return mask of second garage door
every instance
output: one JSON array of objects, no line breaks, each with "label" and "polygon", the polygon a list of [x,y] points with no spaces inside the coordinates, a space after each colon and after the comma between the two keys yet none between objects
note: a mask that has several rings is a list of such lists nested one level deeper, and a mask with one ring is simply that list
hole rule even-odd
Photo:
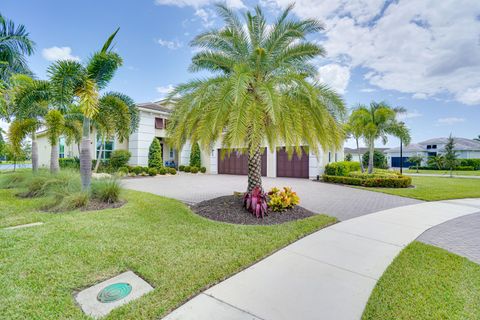
[{"label": "second garage door", "polygon": [[[218,149],[218,174],[248,175],[248,155],[245,153],[241,153],[237,151],[232,151],[230,154],[226,153],[224,158],[221,157],[222,149]],[[261,157],[261,172],[262,176],[266,176],[267,170],[266,147]]]},{"label": "second garage door", "polygon": [[286,177],[305,178],[309,178],[309,162],[308,147],[302,147],[302,154],[300,158],[294,151],[292,158],[288,160],[288,155],[284,147],[277,150],[277,177]]}]

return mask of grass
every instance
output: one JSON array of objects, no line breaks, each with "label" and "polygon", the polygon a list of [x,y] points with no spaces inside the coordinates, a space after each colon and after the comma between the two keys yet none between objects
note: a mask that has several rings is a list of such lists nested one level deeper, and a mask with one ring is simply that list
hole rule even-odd
[{"label": "grass", "polygon": [[469,198],[475,198],[480,197],[480,179],[457,178],[441,177],[424,177],[414,176],[412,179],[412,183],[416,188],[363,188],[367,190],[380,192],[395,195],[429,201],[433,201],[450,199]]},{"label": "grass", "polygon": [[44,225],[31,228],[12,230],[0,230],[0,308],[0,313],[4,319],[88,319],[74,302],[73,293],[128,270],[132,270],[154,286],[154,291],[126,305],[114,310],[106,319],[158,319],[193,295],[229,276],[293,241],[334,222],[335,218],[321,215],[276,226],[244,226],[214,222],[195,215],[189,208],[178,201],[140,192],[126,191],[123,197],[129,202],[121,208],[87,212],[75,211],[61,214],[38,212],[46,198],[20,199],[15,196],[16,190],[0,190],[0,227],[43,221]]},{"label": "grass", "polygon": [[[419,170],[418,173],[421,174],[434,174],[450,176],[450,171],[446,170]],[[453,171],[453,175],[460,176],[480,176],[480,170],[477,170],[473,171]],[[415,174],[418,172],[415,170],[407,169],[403,171],[405,172],[403,173],[410,173]]]},{"label": "grass", "polygon": [[389,267],[378,282],[371,295],[363,315],[362,320],[379,319],[423,319],[427,320],[448,319],[480,319],[480,265],[474,263],[465,258],[461,257],[439,248],[418,242],[414,242],[405,248]]}]

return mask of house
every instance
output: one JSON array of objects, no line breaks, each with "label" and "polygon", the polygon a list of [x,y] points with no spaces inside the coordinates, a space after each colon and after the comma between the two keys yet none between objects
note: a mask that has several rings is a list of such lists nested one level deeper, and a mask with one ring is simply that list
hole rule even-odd
[{"label": "house", "polygon": [[[171,107],[159,102],[153,103],[142,103],[137,105],[140,119],[138,130],[129,136],[128,141],[121,142],[116,139],[105,142],[104,147],[103,159],[108,159],[112,151],[118,149],[129,150],[131,154],[130,165],[135,166],[147,166],[149,146],[154,138],[159,139],[162,148],[164,163],[176,166],[189,164],[191,145],[187,142],[181,151],[171,148],[166,142],[166,125],[171,112]],[[322,174],[326,164],[343,160],[344,155],[343,148],[339,150],[322,150],[318,157],[312,153],[308,152],[308,146],[304,146],[303,156],[299,157],[295,154],[289,159],[284,147],[280,146],[275,150],[265,147],[262,156],[262,175],[270,177],[287,177],[312,178]],[[202,164],[210,174],[236,174],[243,175],[247,174],[247,155],[237,152],[228,153],[221,149],[221,145],[218,141],[210,150],[201,150],[201,158]],[[37,136],[39,149],[39,166],[49,167],[50,147],[45,132],[39,132]],[[60,158],[70,158],[79,156],[79,147],[75,145],[68,145],[63,137],[59,141]],[[93,159],[97,159],[97,155],[101,141],[93,129],[91,152]]]},{"label": "house", "polygon": [[[361,159],[362,158],[364,154],[369,152],[369,148],[365,147],[360,147],[357,149],[356,147],[355,149],[346,147],[344,149],[344,155],[351,154],[352,156],[352,161],[357,162],[359,162],[359,154]],[[389,148],[375,148],[375,150],[384,153]]]},{"label": "house", "polygon": [[[408,162],[408,158],[412,156],[421,156],[425,159],[422,165],[426,164],[428,157],[439,155],[445,153],[445,146],[448,142],[448,138],[434,138],[421,142],[404,146],[402,151],[403,161],[403,167],[410,167],[412,164]],[[454,138],[455,145],[454,149],[459,159],[469,159],[480,158],[480,141],[463,138]],[[385,151],[387,155],[387,161],[391,167],[400,167],[400,147],[392,148]]]}]

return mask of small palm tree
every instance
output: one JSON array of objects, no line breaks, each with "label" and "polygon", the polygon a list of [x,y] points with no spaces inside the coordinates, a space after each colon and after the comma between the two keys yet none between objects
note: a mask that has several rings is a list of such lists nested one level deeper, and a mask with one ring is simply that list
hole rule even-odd
[{"label": "small palm tree", "polygon": [[33,54],[34,52],[35,43],[31,39],[24,25],[17,25],[17,27],[13,21],[7,19],[0,14],[0,83],[2,82],[8,85],[9,80],[12,75],[18,73],[30,75],[31,72],[27,65],[25,57]]},{"label": "small palm tree", "polygon": [[84,66],[80,62],[65,60],[56,62],[50,67],[48,71],[52,85],[53,101],[56,106],[61,109],[65,109],[77,100],[83,117],[82,139],[80,149],[80,171],[83,189],[89,189],[91,180],[91,160],[92,158],[90,150],[91,140],[90,136],[91,126],[91,122],[99,112],[99,91],[105,88],[113,77],[116,71],[122,63],[121,57],[116,53],[111,51],[111,44],[118,31],[118,28],[107,40],[101,50],[93,54]]},{"label": "small palm tree", "polygon": [[359,150],[359,139],[361,139],[363,135],[362,130],[364,129],[363,128],[359,122],[354,119],[351,116],[345,126],[345,130],[348,136],[352,137],[355,139],[357,152],[358,156],[358,160],[360,164],[362,174],[365,171],[363,163],[361,154]]},{"label": "small palm tree", "polygon": [[360,128],[363,137],[369,149],[368,173],[373,173],[373,162],[375,146],[375,140],[381,139],[385,145],[388,140],[388,135],[392,135],[401,138],[405,144],[409,144],[410,140],[410,135],[407,127],[396,119],[397,114],[406,111],[402,108],[393,108],[384,102],[377,103],[372,101],[369,106],[361,105],[356,108],[351,114],[350,121]]},{"label": "small palm tree", "polygon": [[412,162],[416,168],[416,172],[418,173],[419,171],[419,167],[424,160],[424,157],[420,155],[415,155],[410,157],[409,156],[408,160],[411,164]]},{"label": "small palm tree", "polygon": [[225,5],[220,4],[215,7],[226,26],[197,35],[191,44],[201,50],[192,57],[191,71],[211,71],[211,77],[195,80],[177,86],[167,99],[175,106],[167,130],[172,144],[179,150],[189,139],[194,144],[198,142],[205,149],[220,140],[223,148],[248,152],[248,192],[261,185],[261,161],[262,145],[266,142],[273,151],[278,146],[286,145],[290,157],[294,151],[301,156],[301,145],[309,145],[310,151],[319,154],[319,145],[325,149],[339,147],[344,139],[344,134],[340,121],[345,112],[344,104],[340,96],[326,86],[316,81],[317,69],[311,60],[325,54],[324,49],[317,43],[306,40],[308,36],[323,30],[323,25],[315,19],[300,20],[288,19],[293,6],[289,7],[269,26],[260,7],[244,14],[244,24],[237,15]]}]

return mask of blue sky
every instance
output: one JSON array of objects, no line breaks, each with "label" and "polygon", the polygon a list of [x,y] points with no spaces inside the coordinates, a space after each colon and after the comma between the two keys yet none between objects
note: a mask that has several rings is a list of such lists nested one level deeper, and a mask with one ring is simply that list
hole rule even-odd
[{"label": "blue sky", "polygon": [[[326,27],[325,32],[312,40],[321,42],[328,51],[325,59],[318,60],[319,78],[343,94],[349,108],[361,103],[384,100],[395,106],[403,106],[409,110],[404,120],[411,129],[414,141],[449,135],[471,138],[480,134],[480,4],[477,0],[444,1],[428,0],[387,2],[379,0],[297,0],[294,12],[298,18],[314,17],[323,21]],[[154,101],[162,97],[171,86],[198,76],[187,71],[193,50],[187,45],[192,37],[207,28],[222,25],[212,8],[212,0],[139,0],[135,1],[87,0],[73,4],[69,1],[2,0],[1,13],[17,23],[25,24],[37,46],[35,55],[29,58],[30,66],[39,78],[46,78],[46,68],[57,58],[66,58],[86,60],[93,51],[99,49],[110,33],[120,26],[115,48],[125,61],[112,83],[109,89],[126,93],[139,102]],[[272,17],[290,1],[285,0],[264,0],[260,1]],[[229,4],[241,11],[257,2],[245,0],[228,0]],[[398,143],[392,138],[387,145],[394,146]]]}]

